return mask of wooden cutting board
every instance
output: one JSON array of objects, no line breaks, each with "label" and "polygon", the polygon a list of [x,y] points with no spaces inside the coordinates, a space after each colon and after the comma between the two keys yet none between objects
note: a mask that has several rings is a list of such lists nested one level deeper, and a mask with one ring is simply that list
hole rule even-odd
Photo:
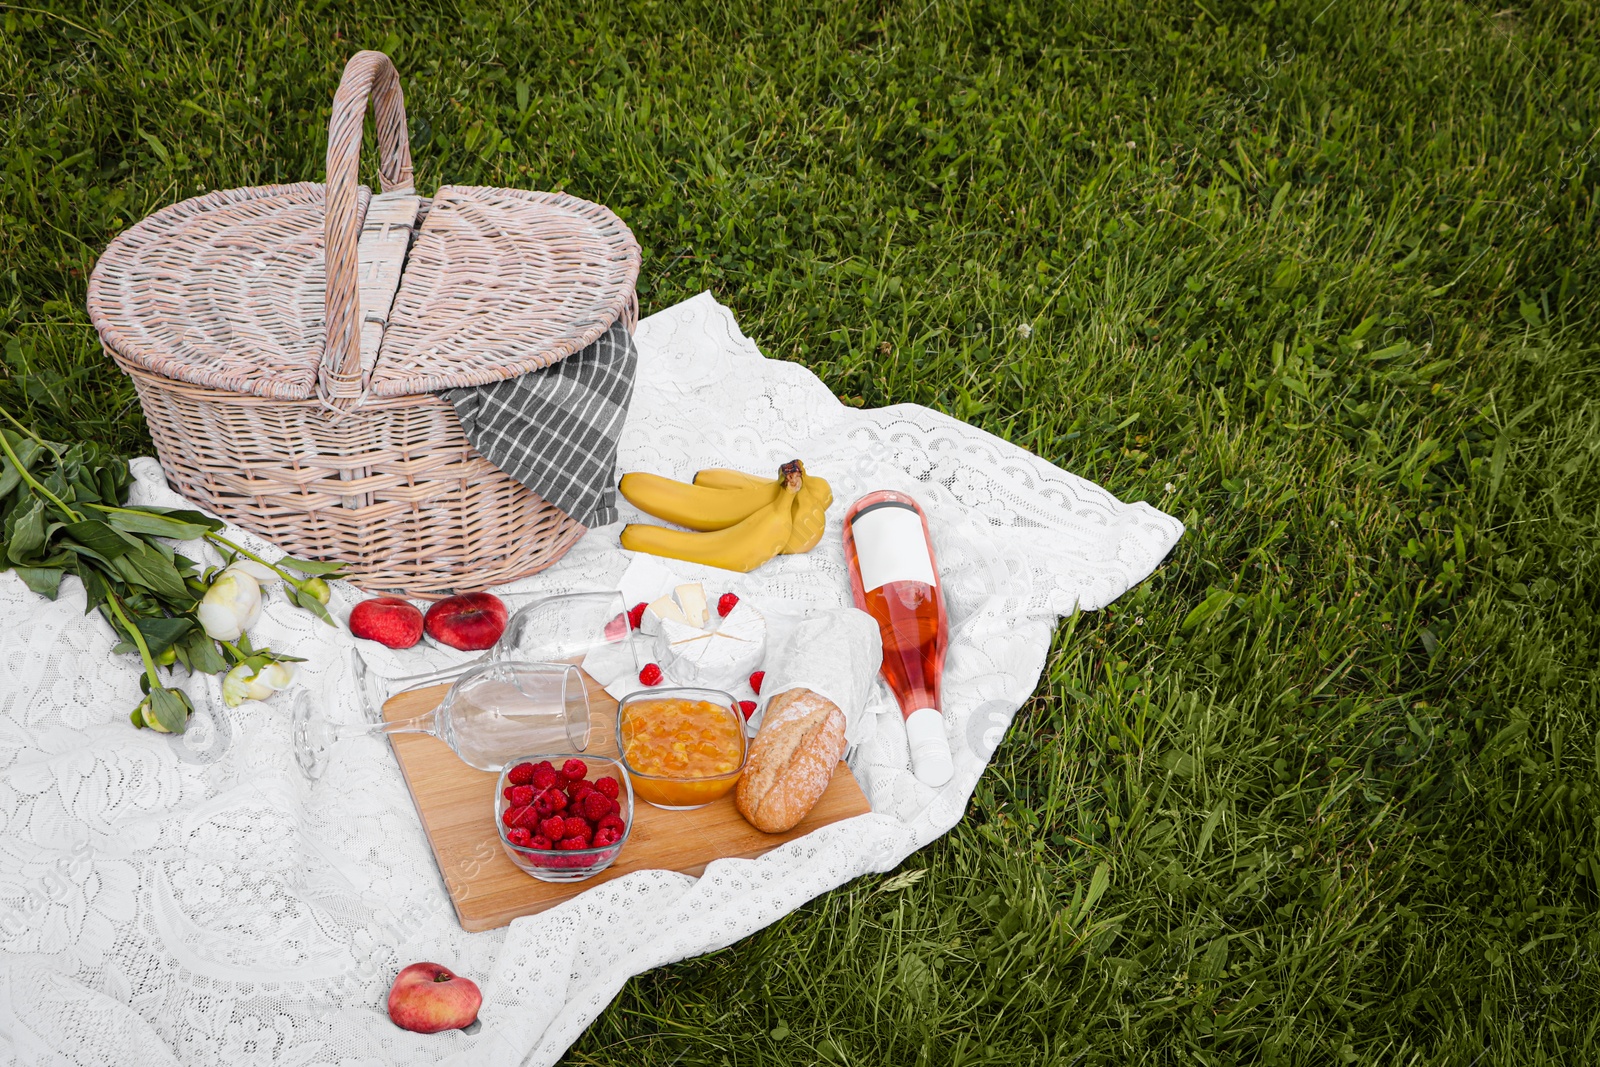
[{"label": "wooden cutting board", "polygon": [[[495,823],[494,790],[498,776],[469,767],[442,741],[424,734],[395,734],[390,739],[463,929],[472,933],[503,926],[515,918],[540,912],[607,880],[641,869],[667,869],[698,877],[711,860],[728,857],[753,858],[820,827],[870,811],[869,804],[844,762],[839,764],[823,797],[800,824],[784,834],[764,834],[738,815],[731,795],[693,811],[667,811],[637,800],[632,833],[615,863],[587,881],[549,884],[527,875],[512,863],[500,843]],[[592,734],[588,752],[617,757],[615,734],[616,702],[590,679]],[[399,695],[384,707],[387,720],[403,719],[425,712],[444,697],[446,685]]]}]

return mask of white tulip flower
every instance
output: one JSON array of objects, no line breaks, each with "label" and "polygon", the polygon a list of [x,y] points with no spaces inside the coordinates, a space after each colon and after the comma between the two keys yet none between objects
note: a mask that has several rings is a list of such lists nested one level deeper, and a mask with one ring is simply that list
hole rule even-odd
[{"label": "white tulip flower", "polygon": [[225,704],[232,708],[247,700],[265,700],[292,683],[294,671],[291,664],[272,662],[256,672],[247,664],[239,664],[229,671],[223,682],[222,691]]},{"label": "white tulip flower", "polygon": [[262,607],[261,586],[251,574],[230,568],[215,580],[202,599],[197,610],[197,615],[206,633],[215,640],[229,642],[235,641],[260,618]]}]

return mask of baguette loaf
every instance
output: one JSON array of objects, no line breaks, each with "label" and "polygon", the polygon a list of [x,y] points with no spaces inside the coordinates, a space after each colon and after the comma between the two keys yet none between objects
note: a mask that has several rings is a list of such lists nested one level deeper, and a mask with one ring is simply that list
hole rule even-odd
[{"label": "baguette loaf", "polygon": [[825,791],[845,750],[845,717],[834,703],[806,688],[795,688],[772,697],[768,704],[736,791],[736,808],[755,828],[769,834],[790,830],[806,816]]}]

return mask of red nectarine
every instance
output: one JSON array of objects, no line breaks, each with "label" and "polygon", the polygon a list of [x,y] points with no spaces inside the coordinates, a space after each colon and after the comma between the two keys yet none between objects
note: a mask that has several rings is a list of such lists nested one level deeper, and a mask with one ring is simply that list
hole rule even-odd
[{"label": "red nectarine", "polygon": [[477,985],[470,980],[456,975],[447,968],[433,962],[419,962],[400,970],[390,992],[387,1005],[391,1020],[401,1028],[420,1033],[433,1033],[466,1027],[475,1020],[482,1003],[482,995]]},{"label": "red nectarine", "polygon": [[356,605],[350,613],[349,628],[355,637],[376,641],[394,649],[410,648],[420,641],[424,626],[424,618],[422,612],[406,600],[394,597],[383,597],[366,600]]},{"label": "red nectarine", "polygon": [[488,649],[498,641],[505,629],[508,615],[505,605],[498,597],[485,591],[457,595],[438,601],[429,608],[425,618],[425,627],[428,634],[441,643],[460,650],[473,651]]}]

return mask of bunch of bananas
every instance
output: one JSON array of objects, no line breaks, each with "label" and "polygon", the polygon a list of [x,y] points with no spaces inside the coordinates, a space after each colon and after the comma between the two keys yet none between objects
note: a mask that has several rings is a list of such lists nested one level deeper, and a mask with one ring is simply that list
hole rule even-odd
[{"label": "bunch of bananas", "polygon": [[628,524],[620,535],[623,548],[746,573],[778,554],[806,553],[820,541],[825,527],[825,512],[832,502],[831,488],[823,478],[806,474],[799,459],[783,464],[776,479],[727,469],[702,469],[690,484],[639,471],[623,475],[619,487],[623,496],[640,510],[688,529],[678,530],[647,524]]}]

